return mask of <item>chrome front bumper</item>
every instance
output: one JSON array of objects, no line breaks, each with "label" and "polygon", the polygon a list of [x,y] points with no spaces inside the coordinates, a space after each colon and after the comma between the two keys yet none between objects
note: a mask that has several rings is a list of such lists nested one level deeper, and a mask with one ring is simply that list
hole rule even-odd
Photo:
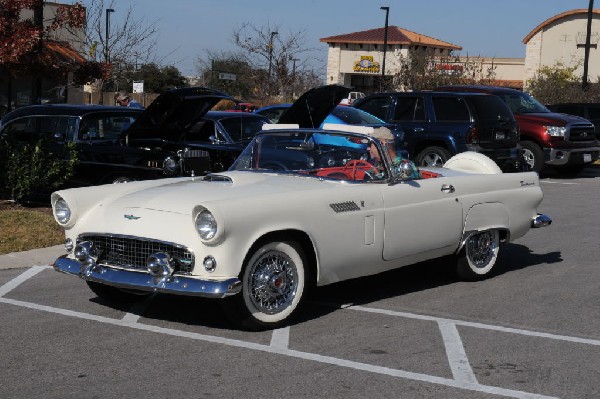
[{"label": "chrome front bumper", "polygon": [[81,277],[85,280],[101,283],[119,288],[191,296],[215,298],[221,298],[239,293],[241,289],[240,279],[234,278],[223,280],[202,280],[179,275],[174,275],[158,278],[148,273],[112,268],[97,264],[89,265],[63,255],[56,260],[53,266],[56,271]]}]

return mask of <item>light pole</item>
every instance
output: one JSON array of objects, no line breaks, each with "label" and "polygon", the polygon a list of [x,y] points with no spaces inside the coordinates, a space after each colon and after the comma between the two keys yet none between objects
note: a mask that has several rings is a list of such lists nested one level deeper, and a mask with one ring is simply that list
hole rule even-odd
[{"label": "light pole", "polygon": [[385,17],[384,34],[383,55],[382,68],[380,86],[380,91],[382,91],[384,79],[385,79],[385,72],[386,54],[387,50],[388,32],[388,24],[389,8],[391,8],[387,6],[383,6],[379,8],[385,11]]},{"label": "light pole", "polygon": [[105,46],[105,59],[106,63],[110,63],[109,45],[110,25],[110,13],[113,13],[115,10],[111,8],[107,8],[109,9],[106,9],[106,25]]},{"label": "light pole", "polygon": [[587,24],[586,39],[584,53],[584,68],[582,80],[582,89],[583,91],[587,90],[588,86],[588,71],[589,57],[590,47],[591,33],[591,29],[593,10],[593,6],[594,0],[589,0],[589,5],[587,17]]},{"label": "light pole", "polygon": [[271,78],[272,63],[273,47],[273,37],[279,33],[275,31],[270,33],[270,41],[268,46],[269,48],[269,58],[268,75],[269,81]]}]

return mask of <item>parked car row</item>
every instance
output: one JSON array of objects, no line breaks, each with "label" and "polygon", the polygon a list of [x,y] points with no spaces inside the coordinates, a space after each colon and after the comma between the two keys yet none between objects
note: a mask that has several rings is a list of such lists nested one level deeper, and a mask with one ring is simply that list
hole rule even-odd
[{"label": "parked car row", "polygon": [[[79,162],[67,187],[103,184],[179,176],[201,175],[227,170],[246,146],[266,123],[296,124],[301,128],[318,128],[330,123],[374,127],[388,127],[395,138],[397,151],[421,166],[442,166],[453,156],[464,151],[474,151],[488,156],[505,172],[529,170],[539,172],[547,165],[553,165],[561,171],[576,172],[600,156],[600,148],[592,123],[580,117],[554,113],[525,93],[510,89],[481,86],[445,86],[436,91],[379,93],[359,98],[351,106],[337,105],[350,95],[350,88],[332,85],[310,90],[293,104],[278,104],[250,112],[209,111],[218,101],[234,99],[225,93],[205,88],[191,88],[172,90],[161,95],[145,110],[117,107],[81,105],[51,105],[23,107],[4,116],[1,121],[0,139],[29,144],[44,139],[46,151],[60,153],[58,149],[68,143],[75,143]],[[553,109],[575,113],[575,108],[557,104]],[[590,116],[588,107],[578,106]]]}]

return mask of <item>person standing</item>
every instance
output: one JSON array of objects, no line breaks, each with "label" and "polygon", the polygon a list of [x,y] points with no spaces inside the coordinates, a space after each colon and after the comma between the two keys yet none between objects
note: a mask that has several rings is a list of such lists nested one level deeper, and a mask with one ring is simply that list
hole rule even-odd
[{"label": "person standing", "polygon": [[134,99],[124,93],[120,92],[117,92],[114,97],[117,104],[121,106],[136,108],[140,109],[144,109],[144,107],[138,102]]}]

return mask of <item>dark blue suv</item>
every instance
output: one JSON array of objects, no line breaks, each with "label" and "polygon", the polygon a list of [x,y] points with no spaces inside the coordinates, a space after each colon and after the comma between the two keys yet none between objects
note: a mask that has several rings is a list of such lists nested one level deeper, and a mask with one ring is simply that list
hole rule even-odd
[{"label": "dark blue suv", "polygon": [[452,156],[463,151],[475,151],[486,155],[492,159],[505,171],[517,171],[523,168],[522,156],[519,144],[519,132],[518,125],[511,111],[503,101],[495,96],[477,93],[424,92],[396,92],[372,94],[355,102],[353,106],[376,116],[388,123],[404,130],[404,139],[400,145],[408,151],[411,157],[418,165],[429,166],[441,166]]}]

